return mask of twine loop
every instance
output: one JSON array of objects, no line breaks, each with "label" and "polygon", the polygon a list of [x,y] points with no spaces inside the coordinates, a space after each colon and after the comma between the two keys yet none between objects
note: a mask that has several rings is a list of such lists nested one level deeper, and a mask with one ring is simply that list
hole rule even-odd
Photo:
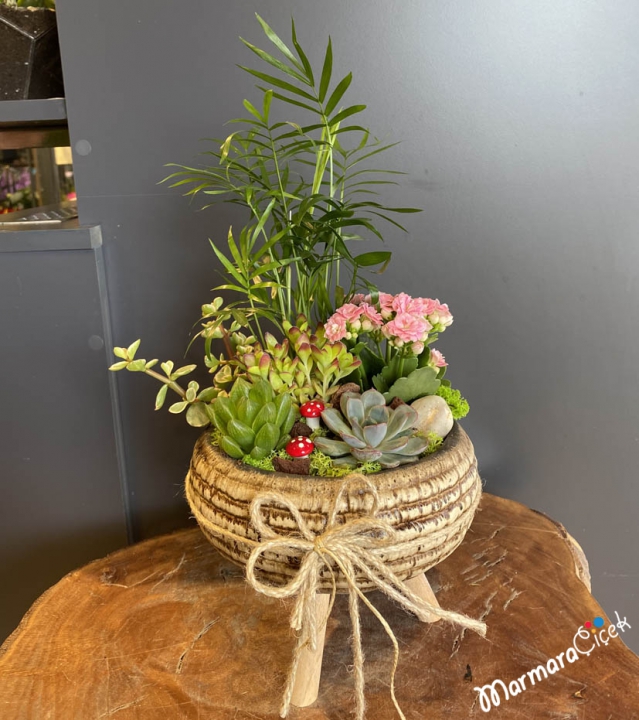
[{"label": "twine loop", "polygon": [[[398,540],[398,534],[389,523],[378,517],[379,497],[374,484],[366,476],[355,473],[346,477],[340,486],[330,509],[324,533],[314,535],[292,499],[280,493],[268,491],[257,495],[251,504],[250,512],[251,522],[261,539],[251,553],[246,568],[247,583],[257,591],[272,598],[296,597],[289,624],[298,636],[280,710],[282,719],[288,714],[302,651],[306,648],[316,652],[318,633],[328,620],[336,595],[336,570],[340,570],[348,583],[349,609],[352,626],[353,667],[356,701],[356,719],[363,720],[365,708],[363,663],[359,607],[359,599],[370,609],[382,625],[394,647],[394,658],[390,681],[391,697],[401,719],[405,717],[395,697],[395,675],[399,659],[399,644],[388,623],[357,585],[357,573],[363,574],[374,586],[424,622],[433,615],[485,636],[486,625],[465,615],[445,610],[419,597],[404,584],[380,558],[385,548]],[[268,552],[302,555],[302,560],[296,576],[282,587],[265,584],[256,576],[256,565],[261,556]],[[341,523],[337,521],[340,502],[356,480],[365,485],[358,493],[371,497],[372,503],[369,514]],[[278,533],[264,521],[262,507],[278,505],[289,511],[296,525],[295,535]],[[328,612],[325,618],[317,618],[316,596],[321,575],[325,568],[331,574],[332,588]]]}]

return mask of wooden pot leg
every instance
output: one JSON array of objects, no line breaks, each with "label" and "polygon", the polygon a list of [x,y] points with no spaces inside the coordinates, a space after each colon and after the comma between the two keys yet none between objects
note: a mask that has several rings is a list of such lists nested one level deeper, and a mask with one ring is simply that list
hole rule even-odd
[{"label": "wooden pot leg", "polygon": [[[414,593],[422,599],[439,608],[439,604],[435,595],[424,573],[423,573],[414,577],[409,580],[405,581],[405,585]],[[428,619],[423,622],[436,622],[442,619],[430,613],[429,619]]]},{"label": "wooden pot leg", "polygon": [[316,651],[312,652],[309,648],[304,648],[301,653],[291,700],[291,704],[298,707],[305,707],[314,703],[318,696],[328,613],[330,594],[326,593],[318,593],[315,600],[318,620],[321,624],[318,630]]}]

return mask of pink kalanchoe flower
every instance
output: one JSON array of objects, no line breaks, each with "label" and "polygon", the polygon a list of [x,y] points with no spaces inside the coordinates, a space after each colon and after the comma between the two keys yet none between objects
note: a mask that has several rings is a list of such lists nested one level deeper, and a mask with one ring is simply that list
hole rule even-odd
[{"label": "pink kalanchoe flower", "polygon": [[367,303],[363,303],[359,306],[362,310],[362,319],[366,318],[366,319],[370,320],[373,325],[378,326],[383,325],[383,320],[382,316],[375,307]]},{"label": "pink kalanchoe flower", "polygon": [[346,319],[338,313],[334,313],[327,321],[324,329],[326,338],[331,342],[337,342],[343,339],[347,336],[347,330]]},{"label": "pink kalanchoe flower", "polygon": [[429,313],[428,319],[432,324],[434,326],[438,326],[443,329],[451,325],[453,321],[453,317],[449,309],[447,304],[442,304],[437,300],[437,305],[433,312]]},{"label": "pink kalanchoe flower", "polygon": [[388,319],[392,316],[393,312],[392,304],[395,297],[387,293],[380,292],[378,296],[378,302],[380,309],[381,314],[384,319]]},{"label": "pink kalanchoe flower", "polygon": [[351,325],[358,321],[363,312],[363,308],[361,306],[355,305],[351,303],[346,304],[337,309],[336,313],[344,318]]},{"label": "pink kalanchoe flower", "polygon": [[370,332],[380,327],[383,323],[383,319],[381,315],[374,306],[372,306],[366,303],[362,303],[360,306],[363,311],[361,318],[361,330],[365,332]]},{"label": "pink kalanchoe flower", "polygon": [[441,352],[434,348],[430,348],[430,355],[428,364],[432,366],[437,368],[446,367],[448,364],[445,359],[445,358]]},{"label": "pink kalanchoe flower", "polygon": [[410,312],[409,308],[411,301],[412,303],[413,298],[405,293],[400,293],[393,298],[391,305],[392,309],[397,313],[406,313]]},{"label": "pink kalanchoe flower", "polygon": [[370,295],[366,296],[360,293],[353,295],[350,301],[353,304],[358,305],[364,302],[370,302]]},{"label": "pink kalanchoe flower", "polygon": [[408,312],[425,317],[428,316],[436,310],[439,306],[438,301],[428,298],[413,298],[408,306]]},{"label": "pink kalanchoe flower", "polygon": [[394,337],[400,340],[403,344],[407,342],[421,342],[430,328],[429,322],[423,319],[407,313],[399,313],[394,319],[386,324],[383,329],[384,334],[390,339]]}]

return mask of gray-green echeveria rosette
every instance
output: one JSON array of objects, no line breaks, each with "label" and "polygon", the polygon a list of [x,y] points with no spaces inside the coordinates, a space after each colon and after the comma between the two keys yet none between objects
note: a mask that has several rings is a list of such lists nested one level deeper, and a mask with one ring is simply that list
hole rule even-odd
[{"label": "gray-green echeveria rosette", "polygon": [[415,435],[415,427],[418,420],[417,412],[408,405],[400,405],[395,410],[387,406],[384,396],[376,390],[370,389],[361,394],[355,393],[344,393],[340,400],[340,410],[328,408],[322,412],[322,418],[327,427],[342,440],[319,437],[315,439],[316,448],[334,459],[334,465],[348,465],[354,467],[361,463],[372,462],[379,462],[382,468],[391,468],[416,461],[428,446],[427,439]]}]

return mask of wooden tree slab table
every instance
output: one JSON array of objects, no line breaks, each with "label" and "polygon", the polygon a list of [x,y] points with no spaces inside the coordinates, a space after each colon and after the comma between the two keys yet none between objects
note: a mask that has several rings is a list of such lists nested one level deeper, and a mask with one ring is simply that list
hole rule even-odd
[{"label": "wooden tree slab table", "polygon": [[[156,720],[275,720],[295,640],[288,626],[291,603],[263,597],[245,585],[241,571],[221,558],[196,528],[152,539],[110,555],[66,576],[36,602],[0,651],[0,717],[4,720]],[[486,639],[442,622],[424,625],[377,592],[368,596],[394,630],[401,652],[395,692],[407,720],[492,718],[538,720],[639,720],[639,659],[622,643],[621,635],[535,683],[524,680],[526,690],[506,699],[500,690],[501,704],[485,713],[475,689],[500,678],[506,685],[568,649],[579,627],[598,616],[608,619],[590,594],[588,568],[583,554],[561,525],[517,503],[485,494],[471,529],[457,552],[427,574],[441,607],[485,620],[489,628]],[[345,596],[338,596],[328,624],[319,698],[311,707],[291,709],[292,720],[340,720],[350,717],[354,706],[350,642],[351,630]],[[389,638],[371,612],[361,607],[368,720],[390,720],[398,717],[388,692],[393,653]],[[590,640],[579,640],[580,648],[590,648]]]}]

